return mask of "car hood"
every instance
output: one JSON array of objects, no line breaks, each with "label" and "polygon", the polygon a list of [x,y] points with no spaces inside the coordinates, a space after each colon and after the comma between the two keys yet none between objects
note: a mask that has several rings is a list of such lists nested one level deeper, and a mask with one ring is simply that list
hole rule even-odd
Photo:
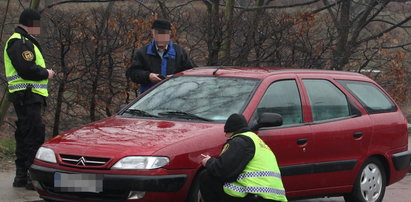
[{"label": "car hood", "polygon": [[102,156],[133,155],[149,155],[160,149],[165,147],[171,144],[175,144],[180,141],[186,140],[202,133],[206,130],[212,130],[218,128],[222,128],[222,124],[169,121],[114,117],[111,117],[95,122],[67,132],[57,136],[46,143],[44,146],[52,148],[58,153],[82,155]]}]

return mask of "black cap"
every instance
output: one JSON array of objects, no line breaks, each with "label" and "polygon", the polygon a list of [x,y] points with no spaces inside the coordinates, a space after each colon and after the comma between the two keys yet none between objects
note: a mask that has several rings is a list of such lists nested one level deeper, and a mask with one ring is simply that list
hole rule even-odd
[{"label": "black cap", "polygon": [[165,19],[157,19],[153,22],[152,27],[152,29],[159,30],[171,30],[171,25],[170,21],[169,21]]},{"label": "black cap", "polygon": [[[30,27],[34,27],[34,21],[39,21],[41,17],[40,13],[37,10],[29,8],[27,9],[25,9],[21,14],[19,20],[19,24]],[[38,26],[37,24],[36,26]]]},{"label": "black cap", "polygon": [[239,114],[232,114],[227,120],[224,127],[224,131],[225,133],[234,132],[234,133],[239,132],[244,132],[249,130],[249,128],[246,120],[244,116]]}]

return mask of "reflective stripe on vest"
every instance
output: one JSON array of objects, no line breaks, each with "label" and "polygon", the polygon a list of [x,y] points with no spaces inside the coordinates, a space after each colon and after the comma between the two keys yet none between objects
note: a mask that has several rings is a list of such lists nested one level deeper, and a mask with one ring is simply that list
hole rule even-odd
[{"label": "reflective stripe on vest", "polygon": [[251,132],[247,132],[245,133],[237,134],[232,137],[243,135],[251,138],[255,146],[255,152],[254,156],[246,166],[235,182],[225,183],[223,187],[225,193],[234,197],[239,197],[243,198],[249,193],[253,194],[258,195],[263,198],[268,199],[280,201],[287,201],[285,194],[286,193],[281,180],[281,175],[275,156],[267,145],[255,134]]},{"label": "reflective stripe on vest", "polygon": [[[10,93],[18,91],[25,90],[30,87],[32,88],[32,92],[47,97],[48,95],[47,85],[49,84],[47,79],[39,81],[26,80],[20,77],[17,73],[16,69],[15,69],[7,52],[8,44],[11,39],[21,39],[22,35],[18,33],[14,33],[8,40],[5,47],[4,52],[4,58],[5,72],[8,84],[8,89]],[[40,51],[37,46],[33,42],[35,58],[36,56],[35,64],[40,66],[44,68],[46,67],[44,59]],[[23,38],[28,41],[30,39]]]},{"label": "reflective stripe on vest", "polygon": [[26,88],[31,87],[33,89],[47,89],[47,84],[34,84],[28,83],[24,83],[22,84],[18,84],[10,86],[9,85],[9,90],[14,91],[12,90],[23,89],[28,89]]},{"label": "reflective stripe on vest", "polygon": [[272,177],[281,178],[281,174],[277,172],[269,171],[257,171],[255,172],[251,172],[243,173],[238,176],[237,180],[241,180],[245,178],[256,177]]},{"label": "reflective stripe on vest", "polygon": [[237,192],[244,193],[268,193],[280,195],[285,195],[285,191],[280,189],[273,188],[267,187],[247,187],[237,186],[233,184],[229,183],[227,183],[223,186],[229,189],[231,189]]},{"label": "reflective stripe on vest", "polygon": [[14,75],[6,78],[7,79],[7,83],[8,82],[22,78],[18,75]]}]

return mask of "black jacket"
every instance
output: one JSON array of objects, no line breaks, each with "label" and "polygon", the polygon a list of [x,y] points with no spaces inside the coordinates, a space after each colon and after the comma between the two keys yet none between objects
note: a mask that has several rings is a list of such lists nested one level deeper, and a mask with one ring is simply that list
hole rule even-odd
[{"label": "black jacket", "polygon": [[[13,39],[9,40],[8,44],[7,53],[13,65],[16,70],[18,75],[22,78],[26,80],[40,81],[48,78],[48,71],[44,68],[40,66],[35,64],[36,58],[33,44],[35,44],[41,52],[41,47],[37,40],[32,36],[28,34],[25,30],[20,27],[16,27],[15,32],[20,34],[30,40],[22,39]],[[38,94],[30,92],[24,91],[18,91],[10,94],[10,102],[22,101],[22,100],[26,103],[44,102],[44,97]],[[26,51],[31,51],[34,55],[33,60],[29,61],[25,60],[22,55]]]},{"label": "black jacket", "polygon": [[210,158],[207,162],[205,167],[210,174],[217,179],[221,180],[221,182],[231,182],[236,181],[237,178],[245,168],[249,161],[254,157],[255,151],[255,147],[253,142],[251,138],[244,136],[240,135],[230,139],[228,139],[223,148],[226,148],[226,150],[222,152],[218,158]]},{"label": "black jacket", "polygon": [[[151,43],[141,48],[134,54],[131,67],[127,71],[126,75],[133,81],[140,84],[147,84],[151,83],[149,79],[149,74],[152,73],[161,74],[162,59],[158,53],[154,44],[154,40]],[[188,57],[186,53],[182,48],[175,44],[170,41],[171,46],[175,52],[175,57],[167,59],[167,72],[164,76],[177,73],[194,67],[194,65]],[[171,49],[170,44],[166,50],[165,49],[164,55],[167,55]]]}]

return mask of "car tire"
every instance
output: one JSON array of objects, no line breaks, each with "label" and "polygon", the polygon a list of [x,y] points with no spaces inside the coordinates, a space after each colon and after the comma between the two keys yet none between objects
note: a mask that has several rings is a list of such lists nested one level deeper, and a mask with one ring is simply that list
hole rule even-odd
[{"label": "car tire", "polygon": [[363,165],[355,181],[352,193],[348,195],[344,196],[345,202],[381,202],[383,198],[385,193],[386,183],[386,175],[384,167],[380,161],[376,158],[373,157],[366,160]]},{"label": "car tire", "polygon": [[204,200],[201,195],[200,188],[199,177],[201,173],[200,171],[199,173],[195,179],[194,179],[190,190],[187,198],[186,202],[204,202]]}]

